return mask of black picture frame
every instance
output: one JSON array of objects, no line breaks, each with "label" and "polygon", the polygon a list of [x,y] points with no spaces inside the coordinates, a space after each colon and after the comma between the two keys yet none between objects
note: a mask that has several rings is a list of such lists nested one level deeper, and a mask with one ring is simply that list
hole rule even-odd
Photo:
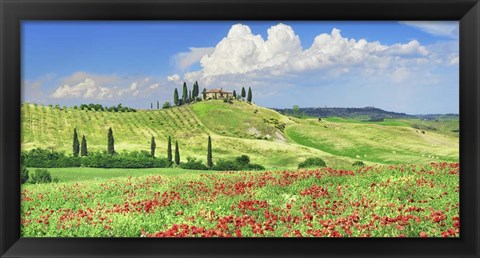
[{"label": "black picture frame", "polygon": [[[480,5],[478,0],[389,0],[242,0],[122,0],[116,1],[96,0],[0,0],[1,33],[0,74],[1,79],[0,98],[0,211],[0,257],[311,257],[480,257],[479,241],[480,165],[479,145],[480,75]],[[20,24],[21,20],[460,20],[460,26],[460,197],[461,237],[448,239],[436,238],[407,238],[403,239],[383,238],[338,238],[270,238],[188,239],[116,238],[20,238],[20,180],[19,173],[20,157],[21,41]]]}]

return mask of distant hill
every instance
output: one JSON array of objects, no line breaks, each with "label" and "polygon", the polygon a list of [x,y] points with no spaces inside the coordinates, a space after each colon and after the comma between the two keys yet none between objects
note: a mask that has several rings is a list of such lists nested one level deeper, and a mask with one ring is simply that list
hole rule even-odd
[{"label": "distant hill", "polygon": [[447,120],[451,119],[458,120],[459,118],[459,114],[453,114],[450,113],[446,114],[425,114],[415,115],[417,118],[425,120],[436,120],[440,119],[443,120]]},{"label": "distant hill", "polygon": [[[327,107],[310,107],[306,108],[299,108],[297,112],[307,116],[323,118],[330,117],[355,118],[364,120],[365,121],[383,121],[383,119],[388,119],[392,118],[401,119],[411,119],[415,118],[427,120],[434,120],[440,118],[458,118],[458,114],[436,114],[414,115],[410,115],[408,114],[382,110],[382,109],[373,107],[353,108]],[[274,110],[286,115],[291,115],[295,113],[294,110],[289,108],[285,109],[280,109],[274,108]]]}]

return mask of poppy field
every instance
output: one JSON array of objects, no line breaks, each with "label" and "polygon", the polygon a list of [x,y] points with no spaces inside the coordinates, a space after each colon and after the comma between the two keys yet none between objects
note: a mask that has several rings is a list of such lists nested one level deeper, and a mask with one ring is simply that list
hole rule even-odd
[{"label": "poppy field", "polygon": [[438,162],[415,165],[379,165],[356,167],[351,166],[345,169],[331,168],[249,172],[208,172],[164,176],[160,168],[157,174],[44,184],[22,185],[21,200],[21,237],[458,237],[460,233],[459,202],[459,163]]}]

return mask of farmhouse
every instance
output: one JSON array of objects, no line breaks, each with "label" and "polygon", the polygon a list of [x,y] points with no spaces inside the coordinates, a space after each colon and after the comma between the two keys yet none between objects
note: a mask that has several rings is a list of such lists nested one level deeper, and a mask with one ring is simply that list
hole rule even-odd
[{"label": "farmhouse", "polygon": [[233,96],[232,92],[228,92],[223,90],[224,89],[212,89],[205,92],[205,99],[221,99],[228,98]]}]

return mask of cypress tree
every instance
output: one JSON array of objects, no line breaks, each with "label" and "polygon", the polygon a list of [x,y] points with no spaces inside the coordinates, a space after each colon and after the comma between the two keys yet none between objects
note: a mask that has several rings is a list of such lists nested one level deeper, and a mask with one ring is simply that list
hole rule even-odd
[{"label": "cypress tree", "polygon": [[76,128],[74,128],[73,141],[73,155],[74,157],[78,157],[80,149],[80,146],[77,133]]},{"label": "cypress tree", "polygon": [[153,103],[151,103],[151,109],[153,109]]},{"label": "cypress tree", "polygon": [[199,82],[195,81],[194,88],[193,97],[196,98],[198,97],[199,93],[199,88],[198,83]]},{"label": "cypress tree", "polygon": [[156,144],[154,136],[152,136],[151,141],[151,147],[150,145],[151,152],[151,156],[154,157],[155,155]]},{"label": "cypress tree", "polygon": [[191,92],[192,102],[195,98],[196,88],[196,81],[193,85]]},{"label": "cypress tree", "polygon": [[179,104],[179,97],[177,88],[175,88],[174,93],[174,103],[177,107]]},{"label": "cypress tree", "polygon": [[184,82],[183,86],[182,99],[183,103],[187,103],[188,93],[188,91],[186,83]]},{"label": "cypress tree", "polygon": [[160,105],[158,99],[157,102],[157,109],[160,109]]},{"label": "cypress tree", "polygon": [[207,165],[210,169],[213,165],[212,156],[212,153],[211,138],[209,134],[208,140],[207,157]]},{"label": "cypress tree", "polygon": [[236,97],[236,92],[237,91],[233,90],[233,96],[236,100],[237,95]]},{"label": "cypress tree", "polygon": [[85,136],[85,135],[82,136],[81,147],[81,156],[88,156],[87,143]]},{"label": "cypress tree", "polygon": [[250,87],[249,86],[248,93],[247,101],[250,102],[252,101],[252,92]]},{"label": "cypress tree", "polygon": [[175,162],[178,166],[180,163],[180,156],[178,144],[178,141],[176,141],[175,148]]},{"label": "cypress tree", "polygon": [[197,82],[195,82],[193,86],[192,94],[192,98],[195,99],[196,95]]},{"label": "cypress tree", "polygon": [[192,92],[190,89],[189,93],[188,100],[189,103],[193,101],[192,96]]},{"label": "cypress tree", "polygon": [[171,142],[171,138],[169,135],[168,139],[167,154],[167,159],[170,165],[172,162],[172,151]]},{"label": "cypress tree", "polygon": [[202,93],[203,95],[203,99],[206,99],[206,88],[204,88]]},{"label": "cypress tree", "polygon": [[107,139],[108,137],[108,142],[107,153],[111,155],[115,154],[114,143],[114,138],[112,128],[110,127],[109,129]]},{"label": "cypress tree", "polygon": [[246,88],[242,87],[241,94],[242,99],[246,97],[246,94],[245,89]]}]

